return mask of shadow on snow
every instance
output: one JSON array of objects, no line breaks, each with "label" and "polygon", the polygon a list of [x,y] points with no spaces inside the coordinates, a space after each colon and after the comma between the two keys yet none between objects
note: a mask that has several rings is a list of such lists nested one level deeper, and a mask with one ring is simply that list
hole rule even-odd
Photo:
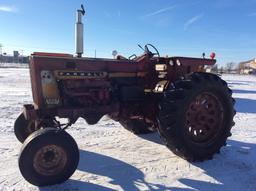
[{"label": "shadow on snow", "polygon": [[234,92],[232,93],[245,94],[256,94],[256,91],[254,90],[244,90],[236,89],[231,90]]},{"label": "shadow on snow", "polygon": [[[198,190],[207,191],[205,190],[216,191],[222,190],[229,191],[234,191],[239,190],[247,191],[256,190],[256,184],[255,180],[256,174],[256,163],[255,165],[256,157],[256,144],[246,143],[238,141],[232,140],[227,140],[227,146],[222,148],[221,153],[214,155],[214,159],[212,160],[196,163],[191,163],[195,166],[203,170],[206,175],[212,177],[215,181],[210,182],[200,180],[196,180],[197,176],[190,178],[182,178],[178,179],[179,182],[191,188],[179,188],[173,187],[168,189],[175,191],[194,191]],[[158,144],[162,144],[160,139],[157,133],[153,133],[155,134],[144,135],[140,137]]]},{"label": "shadow on snow", "polygon": [[[85,173],[89,173],[94,174],[97,176],[104,176],[112,180],[108,184],[116,185],[120,187],[124,190],[131,191],[137,191],[141,190],[135,185],[142,185],[148,189],[146,190],[160,190],[158,191],[167,190],[171,190],[163,185],[148,183],[145,179],[144,173],[135,167],[129,164],[117,159],[104,155],[88,151],[80,150],[80,162],[77,169]],[[108,188],[103,186],[80,180],[76,180],[68,179],[65,183],[44,188],[40,188],[41,191],[56,190],[63,190],[81,191],[79,190],[88,191],[114,191],[114,189]]]},{"label": "shadow on snow", "polygon": [[[80,163],[78,169],[84,172],[93,174],[107,177],[113,180],[108,183],[120,186],[123,190],[136,191],[141,190],[135,185],[143,185],[147,187],[147,190],[169,190],[164,185],[154,184],[149,183],[145,181],[144,173],[135,167],[129,164],[117,159],[107,156],[96,153],[80,150]],[[113,190],[108,188],[100,188],[99,190],[104,191]],[[96,190],[98,189],[89,189],[83,186],[84,190]]]},{"label": "shadow on snow", "polygon": [[[89,173],[101,176],[107,177],[112,180],[108,183],[119,186],[124,190],[133,191],[137,191],[141,190],[135,185],[143,185],[147,187],[147,190],[156,190],[163,191],[161,190],[182,191],[209,190],[214,191],[225,190],[229,191],[242,190],[244,191],[255,190],[256,186],[255,178],[256,176],[255,164],[256,158],[256,145],[232,140],[228,140],[228,145],[222,149],[220,154],[214,155],[214,159],[212,160],[199,163],[193,163],[191,164],[203,170],[205,175],[209,176],[216,181],[208,181],[196,180],[197,176],[190,178],[181,178],[177,180],[181,183],[189,187],[189,188],[166,187],[164,185],[148,183],[145,179],[144,173],[135,167],[120,160],[107,156],[87,151],[80,150],[80,162],[77,170],[83,171],[85,173]],[[67,190],[77,191],[81,190],[88,191],[113,191],[114,189],[109,188],[84,181],[74,180],[71,179],[62,184],[54,186],[58,191],[58,187],[63,188],[63,187]],[[142,138],[158,144],[162,144],[158,134],[156,133],[139,136]],[[41,190],[49,190],[46,188],[41,188]]]},{"label": "shadow on snow", "polygon": [[241,191],[239,190],[247,191],[251,191],[256,189],[256,184],[255,180],[256,174],[255,168],[256,154],[256,145],[237,141],[229,140],[228,142],[228,146],[222,149],[221,155],[215,155],[214,159],[210,161],[206,161],[202,163],[194,163],[192,164],[203,170],[205,174],[213,178],[215,181],[208,181],[196,180],[196,177],[188,178],[181,178],[177,180],[190,188],[185,189],[173,187],[171,190],[176,191],[180,191],[187,190],[185,191],[206,190],[217,191],[221,190],[230,191]]},{"label": "shadow on snow", "polygon": [[227,83],[232,86],[233,85],[243,85],[241,86],[246,85],[253,84],[256,82],[252,80],[253,81],[246,81],[232,80],[226,80]]},{"label": "shadow on snow", "polygon": [[235,107],[236,111],[242,113],[256,113],[256,100],[249,99],[243,98],[235,98],[236,102]]}]

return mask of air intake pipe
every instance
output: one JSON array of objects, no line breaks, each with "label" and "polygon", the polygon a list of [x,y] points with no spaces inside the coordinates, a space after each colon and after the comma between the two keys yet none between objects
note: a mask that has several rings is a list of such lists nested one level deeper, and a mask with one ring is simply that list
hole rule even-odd
[{"label": "air intake pipe", "polygon": [[85,13],[84,7],[85,6],[81,5],[81,10],[77,10],[77,19],[75,29],[76,32],[75,33],[76,49],[76,56],[78,57],[82,57],[83,51],[83,28],[82,17],[83,17]]}]

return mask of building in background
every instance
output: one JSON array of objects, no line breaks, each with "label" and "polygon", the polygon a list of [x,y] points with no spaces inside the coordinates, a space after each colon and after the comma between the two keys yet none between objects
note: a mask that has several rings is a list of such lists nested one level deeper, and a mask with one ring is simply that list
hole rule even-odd
[{"label": "building in background", "polygon": [[251,59],[253,60],[249,60],[244,62],[239,63],[239,68],[240,74],[256,74],[256,59]]},{"label": "building in background", "polygon": [[29,61],[29,57],[27,56],[21,55],[20,56],[19,51],[13,51],[13,55],[8,55],[5,53],[1,53],[0,56],[0,63],[14,63],[27,64]]},{"label": "building in background", "polygon": [[17,51],[13,51],[13,62],[15,63],[19,63],[19,52]]}]

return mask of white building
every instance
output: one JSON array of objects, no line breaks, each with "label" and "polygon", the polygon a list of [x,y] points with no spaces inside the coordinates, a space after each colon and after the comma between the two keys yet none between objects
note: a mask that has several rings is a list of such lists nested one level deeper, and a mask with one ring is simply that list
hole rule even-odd
[{"label": "white building", "polygon": [[253,59],[248,61],[242,62],[239,64],[240,73],[243,74],[256,74],[256,59]]}]

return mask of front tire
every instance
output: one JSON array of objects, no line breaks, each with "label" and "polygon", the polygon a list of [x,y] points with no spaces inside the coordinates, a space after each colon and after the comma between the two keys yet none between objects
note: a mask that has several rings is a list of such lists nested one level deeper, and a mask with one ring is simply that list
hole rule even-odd
[{"label": "front tire", "polygon": [[28,136],[35,131],[38,130],[35,125],[34,121],[30,121],[26,119],[23,113],[21,113],[16,120],[14,124],[14,132],[17,139],[22,143],[23,143]]},{"label": "front tire", "polygon": [[226,144],[227,138],[231,135],[230,131],[233,125],[234,125],[233,118],[235,114],[234,105],[235,101],[232,97],[232,91],[228,88],[227,83],[217,76],[212,74],[204,73],[194,73],[187,76],[183,80],[179,80],[170,85],[164,94],[159,106],[158,125],[158,130],[167,147],[176,154],[190,161],[201,161],[212,158],[214,154],[219,152],[221,147]]},{"label": "front tire", "polygon": [[18,161],[19,163],[20,172],[27,181],[34,185],[39,186],[47,186],[64,182],[74,173],[77,167],[79,160],[79,152],[78,147],[75,141],[69,134],[64,131],[59,130],[51,128],[41,129],[33,133],[27,138],[22,147]]}]

